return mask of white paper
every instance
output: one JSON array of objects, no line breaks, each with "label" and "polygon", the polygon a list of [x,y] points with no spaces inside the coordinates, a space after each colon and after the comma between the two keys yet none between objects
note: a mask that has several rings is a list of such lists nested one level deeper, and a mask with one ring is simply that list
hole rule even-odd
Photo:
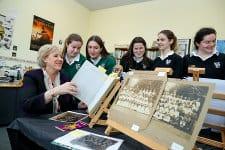
[{"label": "white paper", "polygon": [[90,112],[90,113],[95,110],[95,107],[98,106],[99,103],[101,103],[101,98],[104,97],[107,92],[108,88],[110,88],[110,85],[111,87],[114,80],[114,78],[108,77],[106,81],[104,82],[102,86],[96,94],[94,98],[88,107],[88,112]]},{"label": "white paper", "polygon": [[161,77],[163,77],[167,75],[167,73],[165,72],[158,72],[158,76]]},{"label": "white paper", "polygon": [[[63,136],[56,139],[52,142],[53,144],[57,145],[71,149],[87,150],[94,149],[92,150],[97,150],[100,148],[97,146],[99,146],[106,149],[107,150],[115,150],[119,149],[120,145],[122,144],[123,140],[100,135],[78,129],[73,131]],[[88,137],[93,137],[88,139],[93,139],[93,142],[92,140],[88,140],[88,143],[82,142],[85,141],[85,136]],[[110,143],[106,145],[101,145],[101,144]],[[80,139],[83,138],[84,140]],[[87,144],[90,143],[90,145]],[[89,147],[92,146],[91,148]],[[98,143],[99,145],[97,145]]]},{"label": "white paper", "polygon": [[82,66],[78,71],[71,81],[72,82],[74,82],[78,89],[78,94],[75,96],[82,101],[87,104],[89,113],[93,111],[95,110],[93,110],[100,101],[102,96],[104,95],[107,90],[114,80],[114,79],[109,77],[104,73],[102,72],[95,66],[88,61],[86,60]]},{"label": "white paper", "polygon": [[140,127],[138,125],[134,124],[133,124],[131,128],[132,130],[138,132]]},{"label": "white paper", "polygon": [[170,150],[183,150],[184,148],[184,147],[174,142],[171,144],[171,146]]}]

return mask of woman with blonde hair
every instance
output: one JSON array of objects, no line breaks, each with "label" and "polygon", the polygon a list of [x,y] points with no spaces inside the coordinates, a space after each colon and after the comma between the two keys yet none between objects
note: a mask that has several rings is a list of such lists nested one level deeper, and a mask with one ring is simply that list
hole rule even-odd
[{"label": "woman with blonde hair", "polygon": [[41,68],[32,70],[25,73],[23,82],[23,86],[21,90],[21,95],[23,98],[23,109],[26,114],[43,114],[56,113],[60,111],[64,111],[77,109],[78,102],[73,96],[77,94],[77,88],[75,84],[69,81],[69,80],[64,74],[60,72],[63,62],[62,54],[60,50],[57,46],[49,45],[44,45],[39,49],[38,56],[38,63]]}]

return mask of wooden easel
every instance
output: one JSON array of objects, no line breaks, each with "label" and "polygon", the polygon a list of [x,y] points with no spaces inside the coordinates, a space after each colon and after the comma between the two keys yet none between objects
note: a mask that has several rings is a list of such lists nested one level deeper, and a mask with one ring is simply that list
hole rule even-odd
[{"label": "wooden easel", "polygon": [[[221,134],[222,140],[221,142],[219,141],[214,140],[203,137],[198,136],[197,140],[198,142],[213,146],[218,148],[222,148],[224,150],[225,148],[225,125],[219,124],[206,123],[205,121],[204,126],[205,126],[219,130]],[[225,117],[225,111],[213,108],[209,108],[208,110],[208,114],[211,114]],[[215,99],[223,100],[225,103],[225,94],[219,93],[214,93],[213,96],[214,100]]]},{"label": "wooden easel", "polygon": [[205,74],[205,68],[201,68],[189,67],[188,69],[188,73],[193,74],[193,81],[199,81],[199,75],[201,74]]},{"label": "wooden easel", "polygon": [[88,116],[92,119],[91,120],[89,124],[89,127],[92,128],[95,124],[102,125],[106,125],[106,120],[100,119],[101,115],[104,113],[108,113],[108,110],[110,106],[110,103],[113,98],[116,94],[119,89],[120,89],[121,85],[120,81],[118,80],[117,80],[114,86],[107,96],[103,98],[102,99],[102,105],[101,103],[100,107],[96,113],[92,114],[91,114]]},{"label": "wooden easel", "polygon": [[[205,122],[204,125],[205,126],[219,130],[220,130],[222,139],[222,142],[214,140],[199,136],[197,137],[197,141],[201,143],[205,144],[219,148],[225,149],[225,125],[219,125]],[[193,81],[199,81],[199,75],[205,73],[205,68],[194,68],[190,67],[189,69],[188,67],[188,73],[193,73]],[[209,108],[208,110],[208,114],[211,114],[225,117],[225,111],[213,108]],[[214,99],[223,100],[224,100],[225,103],[225,94],[219,93],[214,93],[213,96]]]},{"label": "wooden easel", "polygon": [[108,135],[116,130],[120,131],[125,134],[144,144],[150,148],[152,149],[159,150],[168,150],[168,149],[165,145],[158,143],[154,140],[153,139],[148,137],[148,138],[145,137],[137,132],[134,131],[130,129],[125,127],[118,123],[112,120],[108,119],[106,123],[108,124],[108,126],[105,131],[105,134]]},{"label": "wooden easel", "polygon": [[[145,136],[141,134],[140,133],[133,130],[111,119],[108,119],[106,122],[107,126],[108,125],[105,131],[105,134],[108,135],[109,135],[114,132],[121,132],[130,137],[131,137],[136,140],[142,143],[152,149],[161,150],[168,150],[168,147],[165,145],[161,143],[158,143],[155,139],[148,137]],[[158,68],[154,71],[156,72],[149,72],[149,74],[151,74],[155,76],[157,76],[157,72],[166,72],[167,74],[167,75],[171,73],[172,75],[172,69],[170,68]],[[136,73],[143,74],[141,73],[145,73],[141,71],[136,71]],[[135,75],[135,72],[134,73]]]},{"label": "wooden easel", "polygon": [[169,75],[172,75],[173,74],[173,70],[174,69],[170,68],[156,67],[154,71],[159,72],[166,72],[168,76]]}]

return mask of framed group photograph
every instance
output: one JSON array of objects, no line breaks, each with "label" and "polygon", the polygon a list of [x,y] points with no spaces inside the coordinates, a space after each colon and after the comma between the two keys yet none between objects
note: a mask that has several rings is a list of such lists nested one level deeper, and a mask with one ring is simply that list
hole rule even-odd
[{"label": "framed group photograph", "polygon": [[188,54],[190,53],[190,51],[191,39],[179,39],[177,40],[177,44],[178,48],[177,46],[177,52],[176,53],[182,57],[183,57]]}]

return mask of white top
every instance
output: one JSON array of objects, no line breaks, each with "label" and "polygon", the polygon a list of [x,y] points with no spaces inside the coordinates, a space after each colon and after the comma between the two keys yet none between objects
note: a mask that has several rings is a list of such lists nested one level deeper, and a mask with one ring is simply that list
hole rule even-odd
[{"label": "white top", "polygon": [[[60,85],[60,73],[57,74],[55,81],[51,81],[51,80],[47,72],[43,69],[41,70],[43,70],[44,78],[44,83],[47,90],[49,90]],[[53,113],[57,113],[60,108],[58,101],[58,99],[59,95],[55,96],[57,97],[53,97]]]},{"label": "white top", "polygon": [[134,60],[138,63],[142,61],[143,59],[143,57],[140,57],[136,58],[138,57],[133,57]]},{"label": "white top", "polygon": [[97,65],[99,61],[100,61],[102,57],[100,55],[98,58],[94,59],[90,58],[92,59],[90,59],[93,64],[96,65]]},{"label": "white top", "polygon": [[68,56],[66,54],[65,58],[66,62],[70,65],[72,65],[76,60],[78,62],[80,59],[80,54],[76,54],[78,55],[73,58],[74,59],[69,60]]},{"label": "white top", "polygon": [[201,57],[203,56],[198,55],[197,51],[193,51],[192,54],[192,55],[196,56],[200,58],[204,61],[211,57],[215,54],[219,55],[218,54],[220,53],[216,50],[214,50],[213,53],[212,53],[206,57]]},{"label": "white top", "polygon": [[174,54],[174,51],[171,50],[167,52],[166,55],[162,56],[162,55],[159,56],[161,59],[162,60],[166,59],[167,57]]}]

